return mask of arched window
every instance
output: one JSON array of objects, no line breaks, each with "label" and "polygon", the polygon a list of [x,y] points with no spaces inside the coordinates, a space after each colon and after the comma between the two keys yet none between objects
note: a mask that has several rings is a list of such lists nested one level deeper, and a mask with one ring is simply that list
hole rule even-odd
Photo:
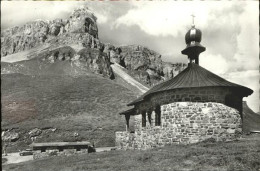
[{"label": "arched window", "polygon": [[161,124],[161,112],[160,107],[158,104],[155,109],[155,126],[160,126]]}]

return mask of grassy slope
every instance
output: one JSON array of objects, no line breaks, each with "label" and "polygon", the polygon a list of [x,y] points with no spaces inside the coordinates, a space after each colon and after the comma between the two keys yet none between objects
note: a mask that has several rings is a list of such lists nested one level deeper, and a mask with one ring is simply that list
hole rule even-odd
[{"label": "grassy slope", "polygon": [[17,164],[6,165],[2,168],[6,170],[32,171],[36,169],[40,171],[57,171],[61,170],[72,171],[92,170],[107,171],[117,171],[121,170],[128,171],[128,170],[141,171],[147,170],[151,171],[166,170],[170,171],[175,170],[231,170],[229,171],[237,170],[258,171],[260,168],[260,148],[259,144],[260,140],[260,136],[256,134],[256,136],[239,141],[224,143],[214,143],[206,142],[190,145],[176,145],[144,151],[132,150],[134,151],[116,151],[96,153],[85,154],[63,157],[51,157],[47,159],[38,160]]},{"label": "grassy slope", "polygon": [[[34,75],[12,74],[4,74],[1,76],[2,82],[1,88],[2,92],[2,129],[13,128],[18,128],[14,130],[20,133],[20,138],[9,147],[11,151],[21,149],[32,142],[28,137],[28,131],[36,127],[41,129],[54,128],[58,129],[54,132],[49,132],[43,133],[35,140],[40,142],[49,141],[76,141],[85,140],[95,142],[96,146],[114,146],[114,132],[118,130],[124,130],[124,118],[118,114],[126,105],[130,100],[136,98],[133,92],[108,79],[92,74],[82,76],[74,77],[66,75]],[[74,132],[78,132],[79,136],[73,137]]]},{"label": "grassy slope", "polygon": [[244,131],[247,132],[256,131],[260,131],[260,115],[256,113],[250,109],[246,102],[243,102],[243,106],[244,120],[243,122],[244,126]]}]

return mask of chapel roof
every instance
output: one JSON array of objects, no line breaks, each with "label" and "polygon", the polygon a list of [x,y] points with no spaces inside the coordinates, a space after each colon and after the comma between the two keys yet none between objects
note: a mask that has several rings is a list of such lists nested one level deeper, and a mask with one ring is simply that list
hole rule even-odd
[{"label": "chapel roof", "polygon": [[156,85],[149,90],[141,96],[135,100],[128,104],[128,106],[130,106],[142,101],[149,95],[159,92],[170,90],[188,88],[192,88],[213,87],[224,87],[237,88],[241,92],[243,96],[247,96],[252,94],[253,92],[254,91],[249,88],[245,87],[228,81],[200,66],[194,63],[189,63],[187,68],[180,73],[175,77],[169,80]]},{"label": "chapel roof", "polygon": [[124,115],[129,114],[131,115],[133,112],[134,114],[135,108],[130,108],[132,109],[129,109],[119,113],[120,115]]}]

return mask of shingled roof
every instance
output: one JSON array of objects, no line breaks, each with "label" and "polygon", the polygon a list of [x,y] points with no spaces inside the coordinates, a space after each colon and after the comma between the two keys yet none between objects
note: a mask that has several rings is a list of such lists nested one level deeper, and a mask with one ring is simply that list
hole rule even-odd
[{"label": "shingled roof", "polygon": [[130,108],[132,109],[129,109],[119,113],[121,115],[125,115],[129,114],[130,115],[134,115],[135,113],[135,108]]},{"label": "shingled roof", "polygon": [[253,92],[254,91],[248,88],[228,81],[213,73],[198,65],[194,63],[189,63],[187,68],[180,73],[175,77],[169,80],[154,86],[148,91],[138,98],[127,105],[129,106],[133,105],[144,100],[145,97],[152,94],[157,92],[161,92],[169,90],[185,88],[189,88],[210,87],[231,87],[240,89],[244,96],[247,96],[252,94]]}]

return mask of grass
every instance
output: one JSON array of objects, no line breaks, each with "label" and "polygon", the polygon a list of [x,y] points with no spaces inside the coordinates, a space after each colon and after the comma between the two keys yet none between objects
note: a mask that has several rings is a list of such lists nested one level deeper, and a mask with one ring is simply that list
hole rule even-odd
[{"label": "grass", "polygon": [[252,111],[248,106],[246,102],[243,102],[243,109],[244,119],[243,123],[244,125],[244,130],[245,132],[256,131],[260,131],[260,115]]},{"label": "grass", "polygon": [[161,148],[157,148],[145,151],[134,150],[122,151],[115,151],[96,153],[84,154],[71,156],[57,157],[53,157],[46,159],[31,161],[25,163],[5,165],[3,169],[7,170],[32,171],[36,168],[40,171],[50,170],[55,171],[63,170],[68,171],[92,170],[117,171],[123,170],[126,171],[143,171],[147,170],[152,171],[163,170],[167,171],[178,170],[222,170],[231,171],[235,170],[248,171],[259,171],[260,167],[260,136],[259,135],[252,137],[246,137],[246,139],[240,141],[221,143],[216,143],[205,142],[189,145],[173,145]]},{"label": "grass", "polygon": [[[124,117],[120,116],[119,112],[123,110],[128,102],[136,97],[133,92],[110,80],[93,74],[82,76],[74,77],[66,75],[36,75],[10,74],[4,74],[1,76],[2,82],[1,86],[2,96],[2,129],[12,129],[20,134],[19,140],[10,144],[8,151],[18,151],[18,149],[28,148],[28,144],[32,143],[27,132],[36,127],[45,130],[41,135],[37,137],[36,142],[57,141],[82,141],[82,140],[94,142],[96,146],[114,146],[115,132],[116,131],[125,129],[125,122]],[[48,128],[57,128],[56,132],[48,131]],[[80,135],[76,137],[73,135],[76,131]]]}]

